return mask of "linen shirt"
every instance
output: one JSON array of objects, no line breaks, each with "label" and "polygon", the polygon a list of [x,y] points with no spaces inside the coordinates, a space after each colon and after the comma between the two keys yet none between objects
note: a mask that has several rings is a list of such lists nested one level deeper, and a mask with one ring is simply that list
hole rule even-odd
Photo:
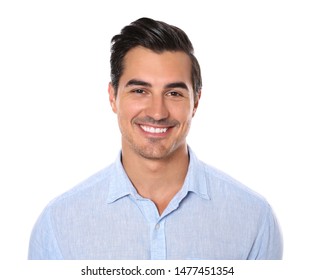
[{"label": "linen shirt", "polygon": [[29,259],[135,259],[153,259],[157,260],[170,259],[210,259],[214,260],[269,259],[282,259],[282,237],[277,221],[270,206],[264,198],[222,172],[215,169],[197,159],[194,153],[189,149],[190,160],[187,174],[181,190],[175,195],[161,215],[152,201],[139,195],[129,179],[121,163],[121,155],[114,163],[54,200],[44,209],[33,229],[29,246]]}]

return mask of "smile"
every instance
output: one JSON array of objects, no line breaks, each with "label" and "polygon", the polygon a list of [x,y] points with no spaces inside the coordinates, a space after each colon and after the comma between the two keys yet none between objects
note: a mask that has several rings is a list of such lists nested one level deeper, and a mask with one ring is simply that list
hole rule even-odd
[{"label": "smile", "polygon": [[164,133],[169,129],[167,128],[160,128],[148,126],[142,125],[139,126],[146,132],[160,134],[160,133]]}]

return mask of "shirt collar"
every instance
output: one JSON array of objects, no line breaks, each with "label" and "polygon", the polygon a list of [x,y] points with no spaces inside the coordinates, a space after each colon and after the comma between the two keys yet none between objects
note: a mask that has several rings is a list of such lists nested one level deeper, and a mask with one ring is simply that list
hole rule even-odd
[{"label": "shirt collar", "polygon": [[119,155],[114,163],[113,169],[109,183],[109,191],[107,201],[107,203],[111,203],[125,196],[137,193],[126,173],[122,164],[121,159],[121,153],[120,151]]},{"label": "shirt collar", "polygon": [[[204,199],[210,199],[207,186],[207,179],[205,175],[204,165],[201,163],[193,152],[190,147],[188,147],[189,155],[190,160],[187,174],[182,188],[177,195],[179,201],[183,199],[188,193],[188,192],[192,192]],[[114,171],[111,175],[107,203],[111,203],[123,197],[128,195],[132,195],[135,197],[140,197],[129,179],[123,167],[121,160],[121,151],[115,162],[113,167]]]},{"label": "shirt collar", "polygon": [[189,192],[192,192],[204,199],[210,199],[210,197],[207,186],[209,185],[207,178],[204,164],[200,161],[190,147],[188,147],[190,161],[189,159],[189,166],[185,181],[182,190],[185,195]]}]

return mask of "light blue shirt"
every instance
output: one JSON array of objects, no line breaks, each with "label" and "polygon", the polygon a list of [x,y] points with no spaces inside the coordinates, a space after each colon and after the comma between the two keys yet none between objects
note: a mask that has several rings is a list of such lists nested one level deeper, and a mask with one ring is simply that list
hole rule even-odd
[{"label": "light blue shirt", "polygon": [[29,259],[163,259],[211,259],[215,260],[264,259],[282,259],[282,239],[278,224],[270,206],[262,197],[228,176],[198,160],[193,152],[189,149],[190,159],[188,171],[182,188],[174,197],[160,216],[154,202],[140,196],[133,186],[124,170],[119,157],[114,163],[71,190],[52,201],[45,209],[35,225],[31,236],[29,248]]}]

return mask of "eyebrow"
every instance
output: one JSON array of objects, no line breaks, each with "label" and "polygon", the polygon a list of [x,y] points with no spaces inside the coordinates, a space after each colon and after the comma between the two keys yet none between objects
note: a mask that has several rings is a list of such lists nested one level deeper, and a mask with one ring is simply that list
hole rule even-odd
[{"label": "eyebrow", "polygon": [[149,83],[141,80],[134,79],[132,79],[128,81],[126,85],[126,87],[131,86],[140,86],[151,87],[153,86]]},{"label": "eyebrow", "polygon": [[[131,86],[137,86],[152,87],[152,84],[149,83],[144,81],[135,79],[132,79],[127,82],[126,87]],[[172,88],[181,88],[187,90],[188,90],[188,86],[183,82],[171,82],[173,83],[169,83],[164,86],[165,89]]]}]

